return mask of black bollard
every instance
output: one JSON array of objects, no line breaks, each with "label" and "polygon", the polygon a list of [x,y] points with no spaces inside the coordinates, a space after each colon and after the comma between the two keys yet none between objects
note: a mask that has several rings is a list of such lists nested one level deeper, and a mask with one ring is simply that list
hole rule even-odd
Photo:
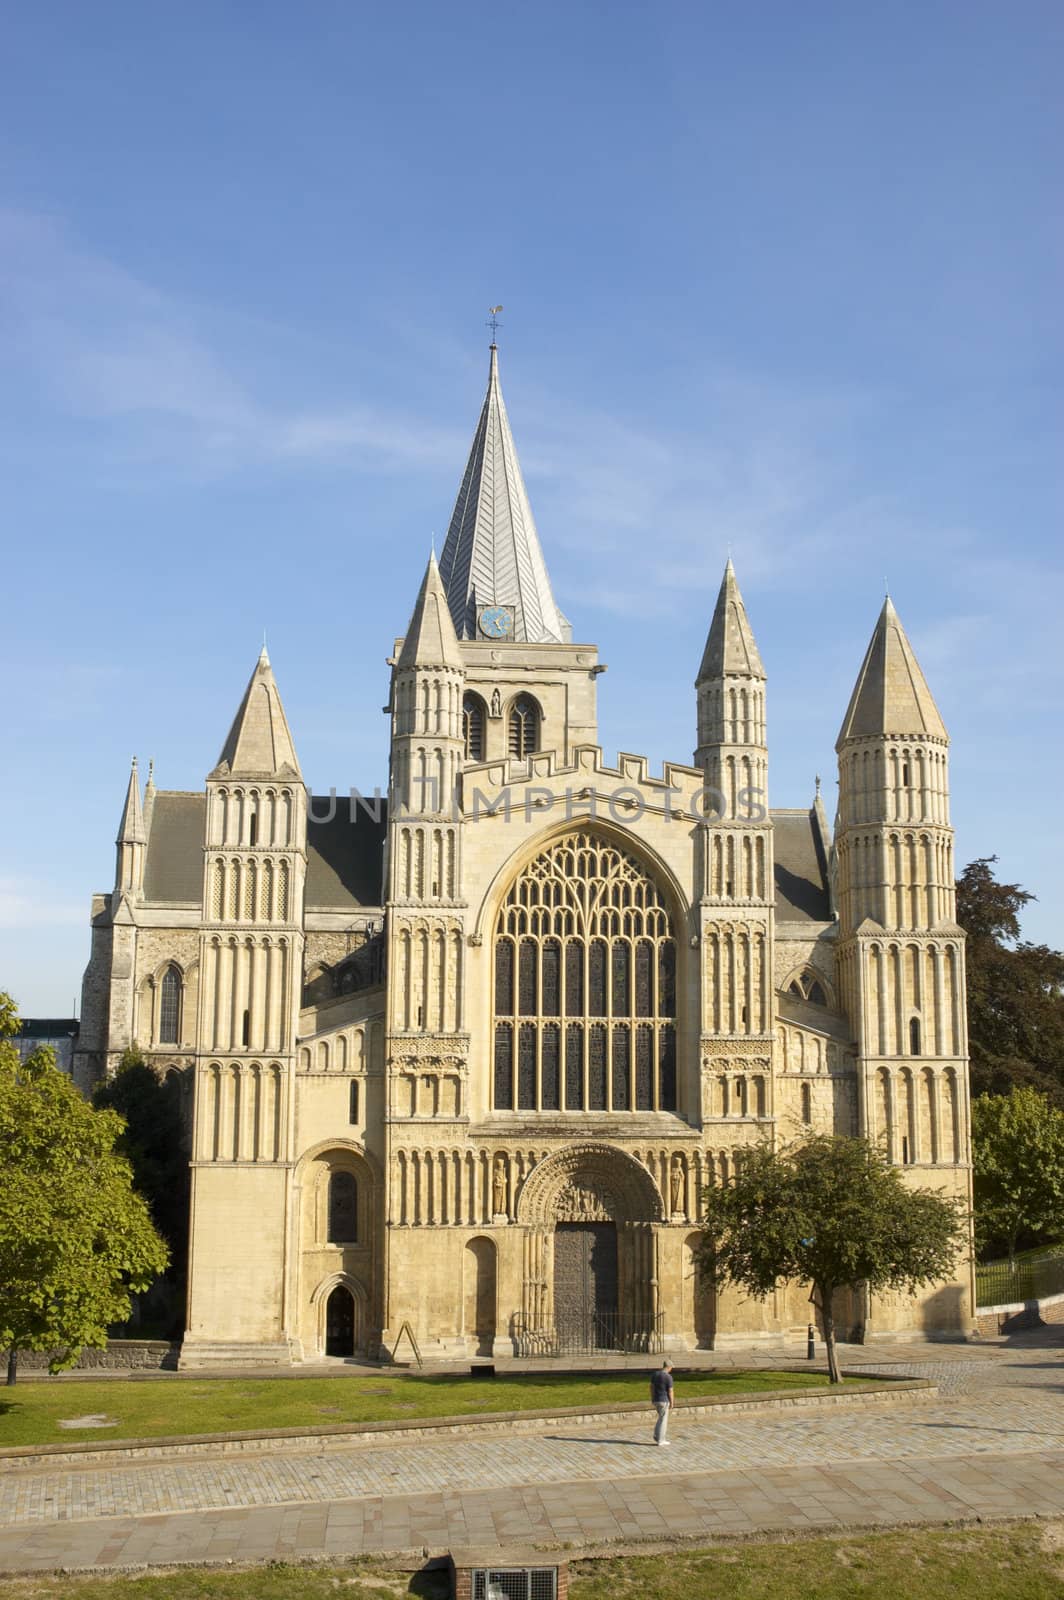
[{"label": "black bollard", "polygon": [[811,1323],[807,1325],[807,1359],[811,1360],[815,1359],[815,1350],[814,1346],[815,1336],[814,1324]]}]

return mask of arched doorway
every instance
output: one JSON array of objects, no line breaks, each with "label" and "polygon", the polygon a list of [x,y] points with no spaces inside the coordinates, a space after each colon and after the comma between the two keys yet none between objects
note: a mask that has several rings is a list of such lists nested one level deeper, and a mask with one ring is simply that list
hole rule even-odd
[{"label": "arched doorway", "polygon": [[656,1350],[661,1345],[662,1321],[657,1298],[655,1225],[663,1220],[662,1196],[648,1170],[628,1154],[605,1144],[573,1145],[542,1162],[527,1179],[519,1197],[517,1221],[528,1229],[521,1314],[515,1321],[520,1353],[566,1353],[602,1349]]},{"label": "arched doorway", "polygon": [[475,1353],[479,1355],[492,1355],[496,1330],[496,1247],[490,1239],[476,1238],[466,1244],[464,1256],[464,1327],[467,1338],[475,1343]]},{"label": "arched doorway", "polygon": [[355,1352],[355,1303],[351,1292],[342,1285],[337,1285],[330,1293],[326,1307],[326,1322],[325,1355],[337,1357],[351,1357]]}]

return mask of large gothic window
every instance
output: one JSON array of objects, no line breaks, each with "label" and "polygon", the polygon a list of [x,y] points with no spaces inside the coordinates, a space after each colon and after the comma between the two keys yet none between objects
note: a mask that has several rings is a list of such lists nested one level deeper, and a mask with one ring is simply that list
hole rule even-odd
[{"label": "large gothic window", "polygon": [[484,760],[484,743],[485,709],[484,704],[480,697],[472,693],[466,693],[463,699],[463,730],[465,759],[477,762]]},{"label": "large gothic window", "polygon": [[521,695],[513,703],[510,710],[508,731],[509,737],[508,748],[510,756],[525,757],[539,749],[540,707],[531,696]]},{"label": "large gothic window", "polygon": [[176,966],[169,966],[164,974],[161,983],[159,1009],[159,1043],[164,1044],[177,1044],[179,1039],[181,991],[181,976]]},{"label": "large gothic window", "polygon": [[512,886],[499,914],[494,947],[494,1106],[496,1110],[593,1111],[671,1111],[676,1109],[676,946],[665,901],[657,884],[634,857],[587,831],[565,835],[526,867]]}]

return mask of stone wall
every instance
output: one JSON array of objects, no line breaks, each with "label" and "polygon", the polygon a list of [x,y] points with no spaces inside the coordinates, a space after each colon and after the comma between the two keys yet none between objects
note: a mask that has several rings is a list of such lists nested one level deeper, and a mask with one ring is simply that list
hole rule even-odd
[{"label": "stone wall", "polygon": [[[180,1343],[160,1340],[111,1340],[101,1349],[84,1349],[73,1370],[78,1372],[100,1370],[113,1371],[175,1369]],[[50,1358],[47,1352],[19,1352],[19,1369],[28,1372],[46,1372]]]}]

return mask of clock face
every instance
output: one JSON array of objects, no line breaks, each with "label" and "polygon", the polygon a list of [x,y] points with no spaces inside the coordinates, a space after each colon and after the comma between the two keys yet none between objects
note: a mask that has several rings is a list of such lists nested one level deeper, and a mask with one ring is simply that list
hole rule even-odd
[{"label": "clock face", "polygon": [[484,638],[495,640],[509,639],[513,637],[515,628],[514,607],[505,605],[491,605],[480,609],[478,620],[479,631]]}]

